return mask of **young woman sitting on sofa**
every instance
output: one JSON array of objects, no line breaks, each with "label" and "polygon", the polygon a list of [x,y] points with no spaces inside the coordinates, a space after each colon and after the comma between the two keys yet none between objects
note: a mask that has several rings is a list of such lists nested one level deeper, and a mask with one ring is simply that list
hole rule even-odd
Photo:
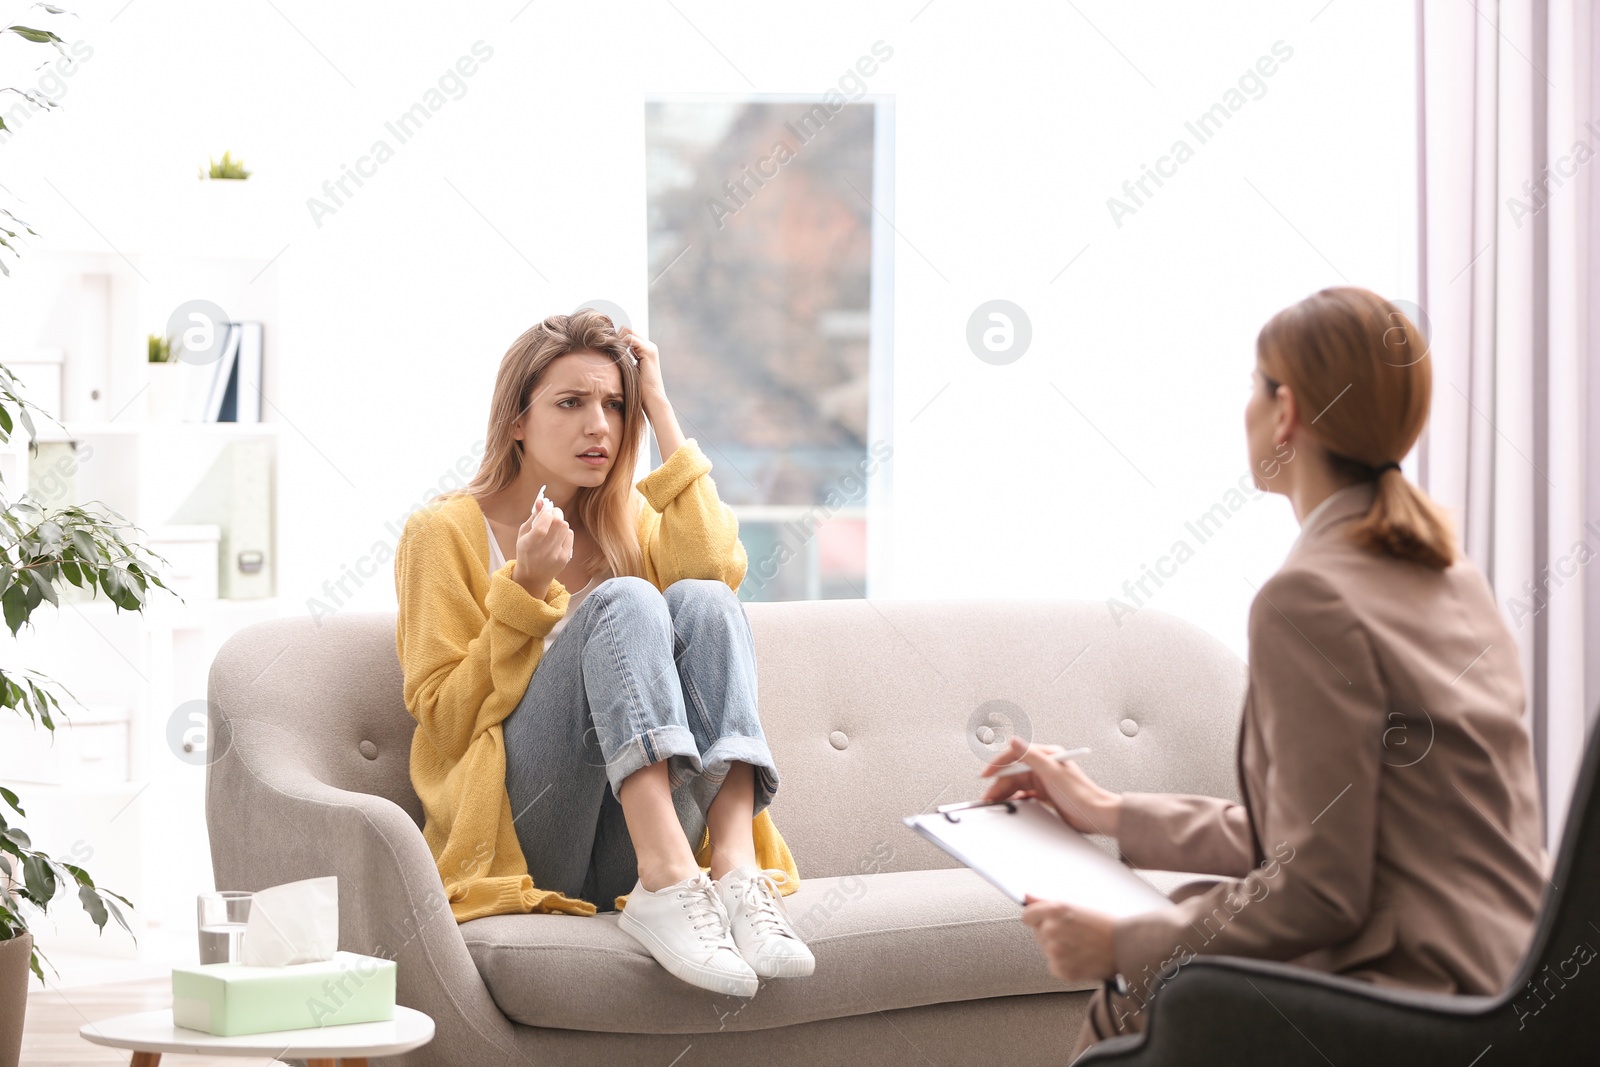
[{"label": "young woman sitting on sofa", "polygon": [[[410,774],[426,813],[425,831],[457,922],[494,914],[539,911],[592,915],[598,907],[622,909],[619,924],[671,973],[690,984],[733,995],[754,996],[761,978],[812,974],[815,959],[789,922],[782,897],[795,890],[799,873],[767,809],[780,781],[758,717],[753,639],[736,591],[748,564],[732,512],[718,497],[704,453],[681,431],[666,395],[656,346],[596,311],[548,317],[517,338],[501,361],[492,399],[484,457],[472,482],[411,515],[397,551],[398,643],[406,706],[416,720]],[[636,485],[632,480],[647,416],[665,461]]]},{"label": "young woman sitting on sofa", "polygon": [[1014,743],[985,773],[1020,758],[1032,772],[994,782],[985,800],[1035,790],[1074,828],[1116,837],[1122,856],[1134,866],[1219,875],[1160,910],[1117,920],[1060,902],[1030,901],[1023,912],[1057,977],[1109,981],[1093,998],[1073,1055],[1103,1038],[1144,1030],[1157,989],[1197,953],[1280,960],[1389,985],[1450,994],[1497,994],[1508,984],[1530,942],[1548,869],[1517,651],[1484,576],[1455,546],[1450,520],[1398,467],[1425,426],[1432,392],[1428,341],[1395,306],[1363,288],[1324,289],[1275,315],[1259,332],[1244,429],[1257,486],[1289,497],[1302,530],[1282,566],[1256,594],[1249,615],[1248,681],[1237,751],[1241,804],[1203,796],[1112,792],[1097,785],[1074,763],[1057,764],[1039,746]]}]

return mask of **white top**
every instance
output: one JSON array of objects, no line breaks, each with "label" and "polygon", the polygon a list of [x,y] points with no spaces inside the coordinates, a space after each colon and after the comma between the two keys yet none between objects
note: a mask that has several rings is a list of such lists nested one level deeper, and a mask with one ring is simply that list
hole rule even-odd
[{"label": "white top", "polygon": [[110,1047],[145,1052],[260,1058],[374,1058],[395,1055],[424,1045],[434,1037],[434,1021],[423,1013],[397,1004],[391,1020],[232,1036],[219,1036],[173,1025],[171,1008],[120,1016],[83,1025],[78,1034],[88,1042]]},{"label": "white top", "polygon": [[1297,535],[1293,545],[1298,545],[1303,536],[1304,532],[1321,513],[1326,510],[1333,500],[1342,494],[1351,495],[1363,488],[1372,484],[1367,482],[1357,482],[1340,488],[1332,493],[1312,509],[1301,522],[1301,534]]},{"label": "white top", "polygon": [[[555,639],[575,612],[581,603],[596,586],[611,576],[609,568],[604,568],[601,572],[592,577],[589,583],[580,590],[571,592],[566,612],[562,618],[558,620],[543,640],[543,649],[548,650]],[[489,570],[492,574],[507,563],[492,527],[485,515],[485,524],[488,538],[490,559]]]}]

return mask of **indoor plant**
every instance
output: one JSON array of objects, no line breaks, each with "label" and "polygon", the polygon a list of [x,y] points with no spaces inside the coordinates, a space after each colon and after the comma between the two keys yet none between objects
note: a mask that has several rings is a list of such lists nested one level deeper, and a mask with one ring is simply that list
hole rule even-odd
[{"label": "indoor plant", "polygon": [[[142,610],[149,586],[167,587],[149,565],[157,556],[123,536],[133,528],[102,503],[100,513],[75,505],[46,510],[24,493],[15,498],[0,484],[0,609],[13,636],[43,602],[58,603],[57,588],[66,583],[106,594],[119,609]],[[0,1038],[19,1042],[29,968],[42,982],[41,954],[29,932],[30,913],[43,914],[62,888],[74,889],[80,904],[101,931],[110,917],[133,934],[117,902],[133,907],[125,897],[98,886],[86,870],[36,849],[19,820],[27,815],[16,792],[0,785]],[[0,708],[24,715],[53,734],[57,717],[69,720],[54,689],[72,699],[63,687],[39,673],[26,669],[19,671],[0,670]],[[37,452],[37,436],[30,410],[41,410],[21,396],[19,383],[5,366],[0,364],[0,444],[8,443],[18,421],[29,436],[29,452]],[[15,1061],[16,1050],[0,1044],[0,1065]]]},{"label": "indoor plant", "polygon": [[242,160],[233,160],[230,151],[225,150],[220,162],[213,158],[208,158],[209,166],[200,168],[199,176],[203,180],[244,180],[249,178],[251,172],[245,168]]},{"label": "indoor plant", "polygon": [[180,377],[184,370],[181,361],[173,360],[172,341],[156,334],[148,334],[147,382],[146,397],[147,417],[152,421],[166,421],[175,407],[175,395],[182,381]]},{"label": "indoor plant", "polygon": [[[97,595],[103,590],[118,609],[142,610],[150,585],[167,588],[149,565],[159,557],[124,537],[134,528],[104,504],[47,509],[23,493],[13,499],[7,487],[0,483],[0,610],[13,637],[43,601],[58,604],[58,589],[69,583]],[[0,785],[0,1067],[13,1067],[18,1058],[29,971],[43,980],[42,957],[28,928],[31,916],[43,915],[61,890],[70,889],[101,932],[111,917],[133,936],[119,903],[133,907],[126,898],[96,885],[87,870],[36,849],[19,819],[27,817],[22,801],[15,791]],[[63,687],[35,671],[0,670],[0,714],[12,710],[54,734],[57,718],[68,720],[56,691],[76,703]],[[21,386],[9,369],[0,364],[0,445],[9,444],[18,422],[28,435],[30,454],[37,454],[37,436],[30,410],[46,414],[22,396]],[[6,208],[0,206],[0,247],[20,256],[13,227],[38,235]],[[31,43],[52,45],[65,56],[61,38],[52,31],[11,24],[0,29]],[[40,109],[58,106],[39,90],[6,88]],[[55,15],[63,9],[44,3],[34,5]],[[0,255],[0,272],[11,273]]]}]

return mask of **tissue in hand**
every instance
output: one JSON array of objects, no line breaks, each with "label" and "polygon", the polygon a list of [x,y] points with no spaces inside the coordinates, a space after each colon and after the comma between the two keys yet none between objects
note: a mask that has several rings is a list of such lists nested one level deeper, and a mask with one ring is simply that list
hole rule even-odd
[{"label": "tissue in hand", "polygon": [[393,1019],[396,985],[395,961],[338,950],[337,878],[329,876],[284,884],[254,893],[239,962],[172,968],[173,1018],[175,1025],[219,1035],[238,1035]]},{"label": "tissue in hand", "polygon": [[284,966],[332,959],[338,948],[337,876],[328,876],[287,883],[256,892],[253,897],[243,939],[240,962],[248,966]]}]

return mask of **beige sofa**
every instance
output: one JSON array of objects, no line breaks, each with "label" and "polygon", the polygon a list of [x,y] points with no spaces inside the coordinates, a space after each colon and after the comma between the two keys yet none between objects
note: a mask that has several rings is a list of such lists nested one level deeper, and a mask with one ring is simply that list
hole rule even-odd
[{"label": "beige sofa", "polygon": [[[749,1002],[700,990],[670,976],[616,925],[616,916],[501,915],[458,925],[452,919],[420,828],[421,812],[406,769],[413,722],[404,709],[392,613],[285,619],[250,626],[227,641],[211,668],[207,815],[217,887],[253,889],[316,875],[340,877],[340,948],[397,959],[399,1000],[436,1020],[434,1042],[393,1062],[409,1064],[668,1064],[1063,1063],[1078,1031],[1092,983],[1063,983],[1050,976],[1015,904],[901,824],[901,817],[979,794],[978,769],[1011,729],[1040,740],[1092,745],[1084,767],[1111,789],[1237,795],[1233,756],[1245,667],[1231,651],[1190,625],[1146,609],[1118,626],[1099,603],[989,600],[976,602],[827,602],[747,605],[757,648],[763,719],[783,780],[772,811],[796,858],[803,885],[786,903],[819,961],[812,978],[768,981]],[[1167,892],[1194,877],[1153,871],[1149,878]]]}]

